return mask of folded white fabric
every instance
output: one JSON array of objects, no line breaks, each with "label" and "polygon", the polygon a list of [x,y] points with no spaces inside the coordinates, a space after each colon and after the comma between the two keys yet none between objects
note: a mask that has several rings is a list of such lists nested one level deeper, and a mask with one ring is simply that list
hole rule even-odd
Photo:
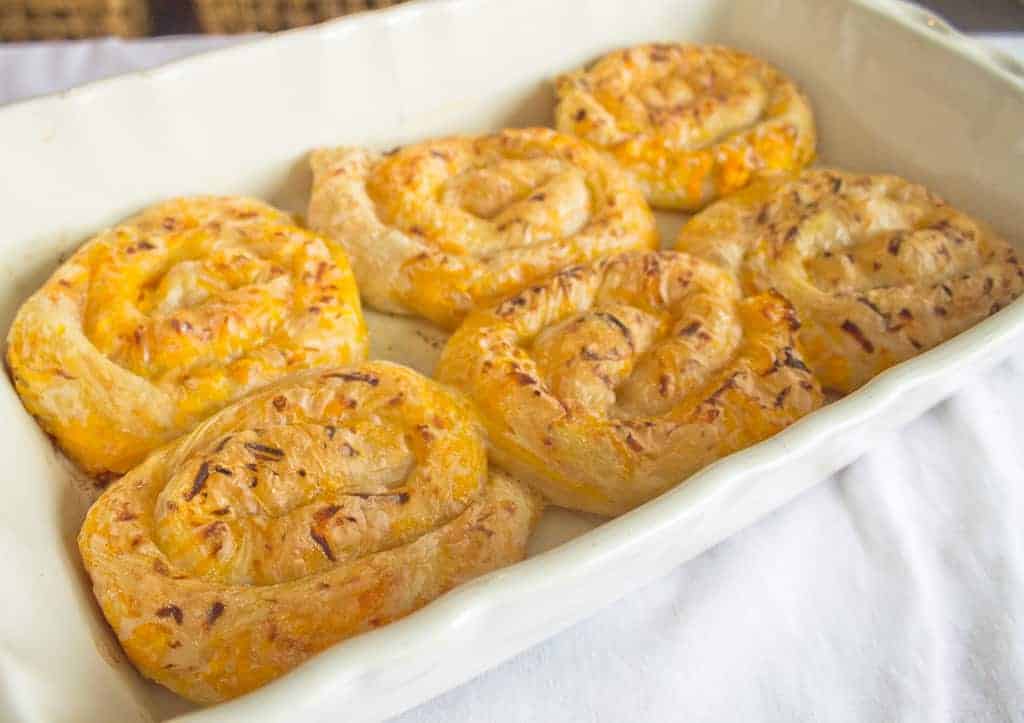
[{"label": "folded white fabric", "polygon": [[[969,380],[963,391],[844,471],[765,520],[585,622],[471,682],[400,717],[402,722],[453,721],[978,721],[1024,720],[1024,451],[1019,442],[1024,423],[1024,352],[979,378]],[[0,103],[71,86],[102,76],[141,68],[237,39],[177,38],[173,39],[0,46]],[[1024,41],[1002,37],[999,46],[1024,56]]]},{"label": "folded white fabric", "polygon": [[102,78],[152,67],[185,56],[251,39],[252,36],[219,37],[215,36],[180,36],[165,38],[127,41],[115,38],[97,40],[29,43],[0,43],[0,105],[39,95],[63,90]]}]

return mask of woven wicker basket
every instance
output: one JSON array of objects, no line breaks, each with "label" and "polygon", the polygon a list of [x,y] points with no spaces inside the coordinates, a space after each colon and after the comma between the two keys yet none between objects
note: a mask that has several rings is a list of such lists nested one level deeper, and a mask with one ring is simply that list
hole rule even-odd
[{"label": "woven wicker basket", "polygon": [[274,31],[308,25],[351,13],[390,6],[406,0],[195,0],[196,12],[201,29],[207,33],[236,33],[262,31]]},{"label": "woven wicker basket", "polygon": [[106,35],[135,36],[145,35],[149,26],[149,18],[146,0],[0,0],[0,41],[19,41],[93,37]]}]

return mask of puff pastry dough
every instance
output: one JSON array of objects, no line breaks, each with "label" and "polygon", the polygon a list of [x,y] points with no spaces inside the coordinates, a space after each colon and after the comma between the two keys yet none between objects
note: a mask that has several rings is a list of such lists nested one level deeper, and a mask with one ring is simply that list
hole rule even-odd
[{"label": "puff pastry dough", "polygon": [[365,301],[380,310],[421,316],[452,329],[474,305],[507,295],[535,279],[573,264],[630,249],[652,249],[658,244],[653,216],[636,186],[616,164],[580,140],[545,128],[505,130],[488,136],[443,138],[402,148],[388,156],[352,147],[316,151],[311,158],[314,179],[308,216],[311,226],[340,243],[350,256]]},{"label": "puff pastry dough", "polygon": [[715,261],[739,274],[748,294],[775,288],[795,305],[803,325],[798,338],[807,361],[826,387],[847,394],[889,367],[947,339],[1000,309],[1021,293],[1024,274],[1014,249],[994,232],[950,206],[924,188],[890,175],[863,175],[830,170],[810,170],[797,177],[778,174],[763,178],[743,192],[721,201],[691,219],[680,232],[678,248]]},{"label": "puff pastry dough", "polygon": [[775,69],[750,55],[725,47],[675,44],[643,45],[610,53],[591,67],[561,76],[556,82],[557,95],[556,124],[560,131],[576,134],[612,153],[623,165],[634,172],[651,204],[660,208],[694,210],[747,184],[752,172],[762,168],[797,170],[811,161],[815,153],[816,131],[809,104],[793,83]]},{"label": "puff pastry dough", "polygon": [[821,404],[820,389],[794,349],[794,315],[786,302],[770,293],[742,301],[739,286],[728,272],[692,256],[671,251],[627,254],[567,270],[496,305],[473,313],[453,336],[442,353],[436,377],[465,391],[482,410],[495,462],[537,487],[557,505],[608,515],[620,514],[668,489],[711,462],[773,434]]},{"label": "puff pastry dough", "polygon": [[122,473],[142,460],[151,450],[193,427],[201,419],[250,390],[296,370],[363,359],[368,340],[353,276],[342,251],[314,234],[294,226],[288,216],[259,201],[239,198],[198,197],[164,202],[87,242],[22,306],[9,333],[7,359],[22,402],[73,459],[92,474]]},{"label": "puff pastry dough", "polygon": [[230,405],[114,483],[91,508],[79,535],[79,547],[101,607],[131,660],[142,673],[194,702],[213,702],[237,696],[270,681],[333,643],[405,616],[463,581],[523,558],[527,537],[540,511],[539,496],[501,472],[488,473],[483,433],[467,402],[432,381],[398,365],[378,361],[357,366],[304,372]]}]

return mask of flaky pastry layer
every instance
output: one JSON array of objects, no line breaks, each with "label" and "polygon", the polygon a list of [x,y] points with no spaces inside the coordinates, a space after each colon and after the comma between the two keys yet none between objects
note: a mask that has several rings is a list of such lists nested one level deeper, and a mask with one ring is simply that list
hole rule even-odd
[{"label": "flaky pastry layer", "polygon": [[388,155],[355,148],[324,149],[312,153],[313,187],[308,216],[312,227],[338,242],[349,254],[366,303],[380,310],[422,316],[446,328],[454,328],[472,308],[512,293],[530,282],[566,266],[631,249],[652,249],[657,243],[654,218],[636,185],[614,162],[579,139],[542,128],[510,129],[484,136],[445,138],[400,148]]},{"label": "flaky pastry layer", "polygon": [[480,409],[489,434],[491,454],[497,463],[535,486],[558,505],[610,516],[624,512],[676,485],[709,463],[767,437],[821,405],[820,387],[801,360],[794,343],[795,318],[787,302],[769,293],[742,301],[738,284],[728,272],[690,255],[673,252],[629,253],[564,271],[468,318],[446,345],[435,376],[467,393]]},{"label": "flaky pastry layer", "polygon": [[466,401],[408,368],[384,362],[302,372],[228,406],[112,484],[90,509],[79,536],[79,547],[99,605],[129,657],[141,673],[191,700],[206,703],[232,698],[264,684],[336,642],[403,617],[464,581],[523,558],[527,538],[542,508],[537,495],[502,472],[488,472],[482,429]]},{"label": "flaky pastry layer", "polygon": [[797,170],[813,160],[816,142],[815,124],[808,101],[788,78],[761,60],[728,47],[681,44],[647,44],[607,54],[590,67],[557,78],[556,127],[563,132],[575,134],[608,151],[637,177],[650,203],[658,208],[696,210],[717,198],[743,187],[754,172],[763,169]]},{"label": "flaky pastry layer", "polygon": [[798,338],[807,362],[827,388],[847,394],[886,369],[944,341],[1007,305],[1024,290],[1024,273],[1015,250],[995,232],[951,206],[921,186],[891,175],[871,175],[814,169],[797,176],[774,174],[763,176],[747,190],[719,202],[692,218],[680,231],[677,248],[714,261],[738,274],[748,294],[775,288],[795,305],[802,325]]},{"label": "flaky pastry layer", "polygon": [[107,477],[128,470],[158,446],[193,428],[200,420],[249,391],[289,373],[316,366],[339,364],[364,359],[368,342],[355,281],[343,251],[317,235],[296,227],[287,215],[257,200],[225,197],[195,197],[163,202],[88,241],[55,271],[51,278],[21,307],[9,333],[7,359],[17,389],[26,407],[72,459],[91,473]]}]

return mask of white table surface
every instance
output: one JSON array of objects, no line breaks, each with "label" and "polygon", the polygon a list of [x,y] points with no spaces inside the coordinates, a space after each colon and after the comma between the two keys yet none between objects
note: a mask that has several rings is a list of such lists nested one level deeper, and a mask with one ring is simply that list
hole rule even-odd
[{"label": "white table surface", "polygon": [[[755,526],[731,538],[668,576],[488,673],[400,717],[404,723],[435,721],[1024,721],[1024,451],[1020,443],[1024,420],[1024,349],[861,460]],[[163,62],[229,42],[222,38],[170,38],[128,42],[112,40],[32,45],[0,45],[0,104]],[[985,38],[1024,60],[1024,35]]]}]

